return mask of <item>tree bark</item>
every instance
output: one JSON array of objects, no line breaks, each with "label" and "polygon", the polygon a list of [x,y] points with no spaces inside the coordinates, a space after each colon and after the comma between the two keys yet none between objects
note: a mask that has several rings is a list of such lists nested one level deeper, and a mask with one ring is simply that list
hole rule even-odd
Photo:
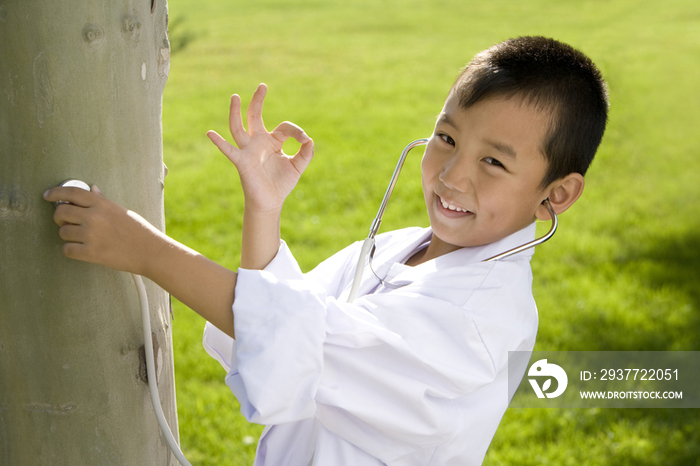
[{"label": "tree bark", "polygon": [[[63,257],[51,206],[41,198],[45,190],[73,177],[98,186],[106,196],[139,213],[160,229],[164,229],[163,200],[164,173],[161,124],[162,94],[169,69],[169,44],[167,36],[167,6],[165,0],[34,0],[0,0],[0,465],[176,465],[157,424],[146,384],[140,376],[143,340],[138,299],[130,275]],[[177,436],[169,299],[166,293],[151,283],[147,283],[153,330],[160,349],[159,390],[166,417]]]}]

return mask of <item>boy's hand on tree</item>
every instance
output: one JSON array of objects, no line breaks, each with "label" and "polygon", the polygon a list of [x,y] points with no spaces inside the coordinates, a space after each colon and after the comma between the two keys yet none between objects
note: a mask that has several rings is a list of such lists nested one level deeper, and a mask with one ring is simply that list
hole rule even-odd
[{"label": "boy's hand on tree", "polygon": [[94,186],[90,192],[75,187],[56,187],[44,192],[44,199],[50,202],[69,202],[58,205],[54,214],[54,220],[60,228],[59,235],[66,243],[63,247],[63,252],[66,257],[107,266],[114,269],[143,275],[146,271],[148,257],[153,254],[162,240],[163,234],[135,212],[128,210],[103,196],[98,187]]},{"label": "boy's hand on tree", "polygon": [[[259,213],[280,212],[284,201],[291,192],[313,157],[313,142],[300,127],[290,122],[283,122],[271,132],[266,131],[262,116],[263,101],[267,90],[266,84],[260,84],[252,97],[247,113],[248,132],[244,129],[241,113],[241,97],[234,94],[231,99],[229,119],[229,127],[237,148],[214,131],[210,131],[206,134],[220,150],[235,165],[240,177],[245,199],[246,208]],[[282,149],[284,142],[290,137],[302,144],[299,150],[293,157],[285,154]]]},{"label": "boy's hand on tree", "polygon": [[66,241],[62,251],[67,257],[103,265],[118,270],[129,272],[147,277],[230,336],[234,337],[233,315],[231,310],[236,282],[236,274],[166,236],[137,214],[104,197],[97,187],[93,186],[91,191],[70,187],[57,187],[44,192],[44,198],[50,202],[65,201],[56,208],[54,219],[59,226],[59,236]]}]

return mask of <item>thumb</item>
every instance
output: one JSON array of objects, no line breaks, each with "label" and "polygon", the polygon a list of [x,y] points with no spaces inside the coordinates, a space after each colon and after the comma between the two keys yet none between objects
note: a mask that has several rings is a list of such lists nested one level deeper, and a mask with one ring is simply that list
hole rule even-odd
[{"label": "thumb", "polygon": [[303,173],[311,161],[314,155],[314,145],[313,140],[309,138],[307,142],[303,143],[298,151],[292,158],[292,163],[299,173]]}]

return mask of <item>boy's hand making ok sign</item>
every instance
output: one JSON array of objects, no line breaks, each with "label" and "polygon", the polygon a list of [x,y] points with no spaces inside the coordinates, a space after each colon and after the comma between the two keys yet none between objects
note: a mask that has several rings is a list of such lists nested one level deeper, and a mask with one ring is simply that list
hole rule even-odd
[{"label": "boy's hand making ok sign", "polygon": [[[242,236],[241,267],[249,269],[262,269],[275,257],[280,244],[280,216],[284,201],[291,192],[313,157],[313,142],[299,126],[289,122],[280,123],[271,133],[267,131],[264,125],[262,115],[263,102],[267,89],[266,84],[260,84],[254,93],[247,111],[248,132],[244,128],[241,115],[241,99],[237,94],[232,95],[229,116],[229,127],[237,147],[231,144],[214,131],[209,131],[208,136],[236,167],[240,177],[245,200]],[[290,136],[302,144],[296,155],[290,156],[283,152],[283,144]]]},{"label": "boy's hand making ok sign", "polygon": [[[229,127],[237,148],[214,131],[208,131],[208,136],[217,147],[225,154],[238,170],[245,198],[246,210],[251,209],[259,213],[280,212],[285,199],[291,192],[313,157],[313,142],[300,127],[290,122],[282,122],[271,132],[266,131],[262,116],[263,101],[268,87],[264,84],[260,84],[254,94],[247,111],[248,131],[244,128],[241,113],[241,97],[236,94],[232,95],[229,116]],[[283,143],[290,137],[302,144],[299,150],[293,157],[283,153]]]}]

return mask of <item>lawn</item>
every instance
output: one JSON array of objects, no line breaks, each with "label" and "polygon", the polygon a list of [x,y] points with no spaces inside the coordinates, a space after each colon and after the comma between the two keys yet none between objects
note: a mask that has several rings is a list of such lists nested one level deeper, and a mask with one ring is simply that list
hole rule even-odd
[{"label": "lawn", "polygon": [[[560,229],[552,241],[539,247],[532,261],[540,320],[537,350],[700,350],[700,139],[696,136],[700,123],[700,4],[695,0],[640,1],[626,0],[531,0],[527,2],[443,0],[302,0],[222,1],[173,0],[169,1],[172,50],[171,70],[163,101],[164,155],[169,171],[166,181],[166,221],[168,234],[226,266],[236,269],[239,257],[242,198],[236,170],[204,136],[208,128],[227,134],[228,98],[235,91],[247,102],[259,81],[269,85],[264,115],[268,129],[287,119],[301,125],[316,142],[316,157],[285,206],[281,231],[305,271],[352,241],[365,237],[401,148],[411,140],[428,136],[456,73],[477,52],[508,37],[537,34],[558,38],[582,50],[597,63],[608,81],[612,106],[607,134],[587,178],[583,199],[560,218]],[[700,465],[700,418],[698,410],[622,409],[508,409],[486,458],[485,465]],[[175,302],[174,339],[179,422],[183,449],[194,465],[250,465],[261,427],[247,424],[238,411],[238,403],[223,382],[224,371],[204,353],[201,344],[202,319]],[[382,230],[427,224],[421,193],[418,154],[411,153],[385,218]]]}]

